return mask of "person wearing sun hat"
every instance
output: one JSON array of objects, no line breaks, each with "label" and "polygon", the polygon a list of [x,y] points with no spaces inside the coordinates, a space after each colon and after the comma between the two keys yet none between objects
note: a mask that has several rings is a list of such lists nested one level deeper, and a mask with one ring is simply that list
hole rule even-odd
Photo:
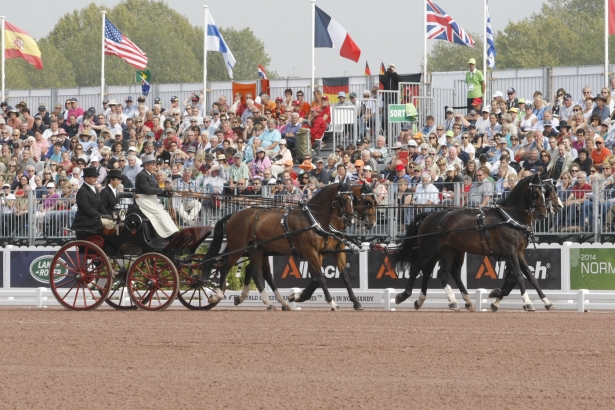
[{"label": "person wearing sun hat", "polygon": [[475,98],[482,98],[485,92],[486,86],[485,80],[482,72],[476,68],[476,61],[474,58],[470,58],[468,62],[468,66],[469,70],[466,72],[465,81],[468,87],[467,96],[467,108],[468,112],[473,109],[472,104]]},{"label": "person wearing sun hat", "polygon": [[179,232],[171,216],[166,212],[158,201],[157,195],[172,196],[172,192],[167,189],[161,189],[158,184],[155,177],[156,157],[152,154],[143,156],[142,165],[143,169],[138,173],[135,179],[135,201],[143,213],[150,221],[152,225],[160,237],[167,238]]}]

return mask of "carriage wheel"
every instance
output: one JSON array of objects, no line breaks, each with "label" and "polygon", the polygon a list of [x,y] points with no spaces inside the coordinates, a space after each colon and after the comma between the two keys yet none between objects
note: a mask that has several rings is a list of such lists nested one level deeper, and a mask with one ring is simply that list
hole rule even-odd
[{"label": "carriage wheel", "polygon": [[113,280],[111,284],[109,292],[105,300],[105,303],[117,310],[136,310],[137,308],[129,294],[126,284],[126,280],[128,273],[128,269],[132,262],[132,257],[126,258],[118,258],[112,257],[111,264],[115,272]]},{"label": "carriage wheel", "polygon": [[71,241],[59,249],[52,260],[50,270],[53,274],[50,278],[50,286],[53,293],[60,304],[66,308],[73,310],[89,310],[98,307],[105,299],[109,291],[112,271],[108,258],[101,248],[88,241],[79,241]]},{"label": "carriage wheel", "polygon": [[158,253],[146,253],[135,260],[128,272],[127,283],[128,291],[135,305],[141,309],[151,311],[163,310],[170,306],[176,298],[179,287],[179,279],[177,270],[171,260],[167,257]]},{"label": "carriage wheel", "polygon": [[177,297],[181,304],[190,310],[209,310],[216,306],[219,302],[211,303],[208,302],[208,297],[217,292],[218,286],[210,282],[204,282],[199,280],[200,270],[200,265],[197,260],[206,256],[198,254],[192,257],[192,263],[183,264],[178,271],[180,282],[180,288]]}]

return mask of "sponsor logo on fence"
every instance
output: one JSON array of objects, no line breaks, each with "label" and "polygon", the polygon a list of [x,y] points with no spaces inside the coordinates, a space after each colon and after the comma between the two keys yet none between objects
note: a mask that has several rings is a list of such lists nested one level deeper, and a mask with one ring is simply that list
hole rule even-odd
[{"label": "sponsor logo on fence", "polygon": [[[561,249],[536,249],[528,248],[525,253],[526,260],[528,264],[529,269],[538,281],[539,286],[543,289],[561,290]],[[471,289],[484,288],[489,289],[502,286],[506,267],[505,261],[496,259],[491,257],[467,254],[467,287]],[[526,278],[525,283],[526,287],[532,288]]]},{"label": "sponsor logo on fence", "polygon": [[[54,255],[45,255],[37,258],[33,260],[29,267],[30,275],[36,280],[40,282],[48,284],[49,282],[49,274],[51,267],[51,263]],[[63,266],[57,265],[54,270],[54,281],[56,283],[62,279],[67,272],[67,269]],[[66,264],[64,260],[60,259],[58,261],[65,265]]]},{"label": "sponsor logo on fence", "polygon": [[613,249],[599,248],[570,248],[570,289],[577,289],[600,290],[615,290],[615,257]]},{"label": "sponsor logo on fence", "polygon": [[[375,251],[369,253],[368,264],[368,287],[371,289],[381,289],[390,288],[401,289],[405,288],[410,275],[409,269],[397,271],[391,260],[390,256]],[[439,264],[436,264],[432,275],[428,282],[428,289],[442,289],[442,285],[438,276],[439,268]],[[422,281],[422,274],[419,274],[414,284],[414,289],[420,289]]]},{"label": "sponsor logo on fence", "polygon": [[[310,283],[311,279],[308,262],[304,260],[298,260],[292,257],[284,256],[273,257],[273,273],[275,284],[281,288],[301,287],[305,287]],[[323,265],[320,270],[327,281],[328,288],[345,288],[341,272],[337,267],[336,261],[331,255],[327,255],[323,260]],[[346,268],[353,288],[357,288],[360,286],[359,279],[359,257],[355,254],[346,254]]]}]

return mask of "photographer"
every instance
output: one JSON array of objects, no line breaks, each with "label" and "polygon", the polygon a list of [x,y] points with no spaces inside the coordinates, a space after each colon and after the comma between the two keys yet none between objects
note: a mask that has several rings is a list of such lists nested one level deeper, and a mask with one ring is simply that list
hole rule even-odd
[{"label": "photographer", "polygon": [[[401,78],[396,71],[395,63],[390,63],[385,73],[382,77],[381,83],[383,84],[385,90],[397,91],[399,88],[399,82],[401,82]],[[388,103],[395,103],[395,101],[388,101]]]}]

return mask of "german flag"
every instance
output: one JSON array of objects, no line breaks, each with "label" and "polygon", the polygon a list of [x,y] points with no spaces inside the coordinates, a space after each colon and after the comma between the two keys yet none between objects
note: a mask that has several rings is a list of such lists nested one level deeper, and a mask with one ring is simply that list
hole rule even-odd
[{"label": "german flag", "polygon": [[382,61],[380,67],[379,75],[384,75],[386,70],[385,69],[384,63]]},{"label": "german flag", "polygon": [[385,67],[383,62],[381,62],[379,74],[379,89],[382,90],[384,89],[384,85],[382,82],[382,77],[385,73]]},{"label": "german flag", "polygon": [[365,73],[364,71],[364,76],[371,76],[371,71],[369,67],[368,63],[366,60]]},{"label": "german flag", "polygon": [[41,53],[34,39],[25,31],[5,21],[4,24],[5,28],[4,36],[5,58],[22,58],[26,60],[38,70],[43,68]]},{"label": "german flag", "polygon": [[334,78],[323,78],[323,95],[327,95],[332,106],[337,100],[337,96],[339,92],[345,92],[347,95],[349,92],[349,77],[338,77]]}]

